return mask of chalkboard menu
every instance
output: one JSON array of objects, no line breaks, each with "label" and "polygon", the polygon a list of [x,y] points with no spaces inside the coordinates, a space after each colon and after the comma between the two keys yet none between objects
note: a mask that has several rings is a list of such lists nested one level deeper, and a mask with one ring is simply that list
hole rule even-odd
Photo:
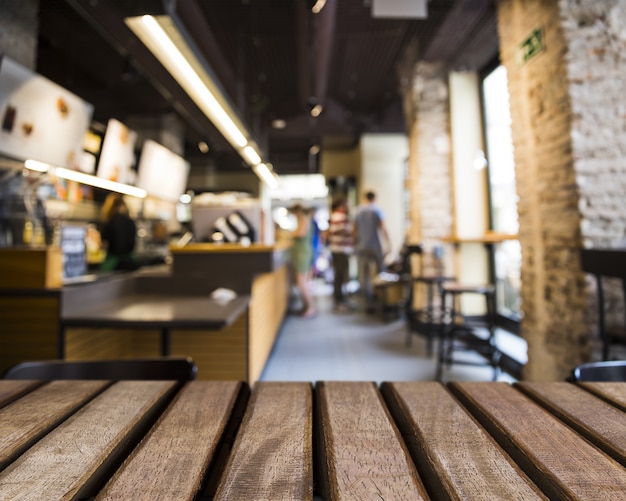
[{"label": "chalkboard menu", "polygon": [[61,247],[63,259],[63,278],[73,278],[85,275],[87,270],[86,249],[86,244],[85,240],[86,234],[86,227],[81,225],[63,225],[61,228]]}]

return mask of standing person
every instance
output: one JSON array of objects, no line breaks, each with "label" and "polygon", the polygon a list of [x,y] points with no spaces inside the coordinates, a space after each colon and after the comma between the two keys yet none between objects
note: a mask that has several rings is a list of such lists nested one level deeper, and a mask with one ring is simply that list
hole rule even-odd
[{"label": "standing person", "polygon": [[361,294],[364,300],[366,311],[370,312],[374,311],[374,303],[375,299],[373,285],[373,279],[376,274],[384,271],[383,248],[381,240],[381,235],[388,243],[389,237],[385,224],[382,211],[376,204],[376,195],[372,190],[365,193],[363,204],[358,207],[354,224],[354,239],[358,265],[358,271]]},{"label": "standing person", "polygon": [[345,199],[337,199],[332,203],[329,224],[327,240],[328,245],[331,255],[334,277],[333,282],[333,296],[335,309],[343,309],[348,306],[343,288],[349,279],[349,260],[353,250],[353,231],[352,224],[349,218],[349,212],[348,205]]},{"label": "standing person", "polygon": [[295,274],[296,285],[304,302],[304,306],[300,316],[307,318],[313,317],[316,314],[310,289],[310,282],[312,266],[313,252],[313,233],[314,229],[311,217],[308,210],[301,205],[297,204],[291,208],[291,212],[297,217],[297,225],[292,235],[293,240],[292,253],[292,262]]},{"label": "standing person", "polygon": [[100,268],[106,271],[117,270],[133,270],[138,268],[133,253],[135,248],[136,234],[136,225],[129,215],[127,206],[121,194],[114,193],[110,193],[104,202],[101,214],[101,237],[103,246],[106,251],[106,257]]}]

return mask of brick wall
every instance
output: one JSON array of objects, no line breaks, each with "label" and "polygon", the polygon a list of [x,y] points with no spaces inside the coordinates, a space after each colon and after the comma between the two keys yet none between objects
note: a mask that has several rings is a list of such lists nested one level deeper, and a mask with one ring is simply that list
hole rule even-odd
[{"label": "brick wall", "polygon": [[[562,31],[568,47],[565,57],[573,113],[572,128],[572,149],[577,182],[580,195],[579,206],[584,247],[626,247],[626,68],[626,3],[622,0],[595,0],[591,2],[574,2],[570,0],[559,2]],[[624,299],[620,281],[608,279],[606,285],[607,325],[624,323]],[[588,277],[589,306],[592,321],[596,320],[595,300],[596,296],[595,281]]]},{"label": "brick wall", "polygon": [[[522,251],[522,306],[524,314],[521,330],[529,345],[529,359],[523,378],[530,380],[562,380],[574,366],[589,357],[589,324],[584,274],[580,271],[579,252],[582,242],[580,205],[583,199],[580,195],[573,141],[573,125],[578,120],[576,108],[571,105],[566,58],[568,52],[567,41],[561,28],[562,20],[557,2],[544,0],[499,0],[498,8],[501,60],[507,69],[511,102],[512,127],[519,201],[519,232]],[[537,27],[543,30],[545,50],[523,64],[520,57],[520,45]]]},{"label": "brick wall", "polygon": [[581,226],[585,247],[615,247],[626,240],[626,97],[626,3],[622,0],[595,0],[591,2],[575,2],[571,1],[559,1],[562,30],[568,47],[565,57],[573,113],[572,126],[572,148],[577,184],[580,190],[579,210],[582,219]]},{"label": "brick wall", "polygon": [[[411,85],[411,115],[408,121],[410,125],[410,158],[408,186],[410,197],[411,226],[409,230],[409,239],[413,242],[421,242],[427,251],[442,238],[452,233],[452,195],[450,169],[450,127],[447,71],[443,65],[421,62],[414,66]],[[428,267],[428,258],[424,264]]]},{"label": "brick wall", "polygon": [[1,0],[0,5],[0,54],[5,54],[16,61],[32,70],[36,67],[38,24],[38,12],[39,0]]}]

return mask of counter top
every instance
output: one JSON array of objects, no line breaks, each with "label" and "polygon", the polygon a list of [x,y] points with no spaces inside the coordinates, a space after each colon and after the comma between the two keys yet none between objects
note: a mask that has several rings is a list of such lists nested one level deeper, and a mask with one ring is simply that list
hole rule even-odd
[{"label": "counter top", "polygon": [[61,322],[66,326],[78,325],[85,326],[111,327],[178,328],[197,328],[218,329],[231,324],[242,313],[249,303],[249,296],[240,296],[227,303],[222,303],[205,296],[189,295],[128,294],[120,297],[112,298],[102,304],[94,304],[79,310],[66,313]]},{"label": "counter top", "polygon": [[171,246],[169,251],[174,254],[181,254],[196,253],[203,254],[207,253],[220,254],[235,254],[239,253],[244,254],[270,252],[287,250],[292,244],[288,241],[284,242],[278,242],[272,245],[257,243],[253,243],[247,246],[240,244],[227,243],[223,244],[205,243],[195,243],[189,244],[183,247]]},{"label": "counter top", "polygon": [[469,237],[449,236],[442,238],[443,242],[456,244],[465,243],[484,243],[486,244],[497,243],[509,240],[516,240],[519,238],[517,234],[511,234],[496,232],[488,232],[483,235],[474,237]]}]

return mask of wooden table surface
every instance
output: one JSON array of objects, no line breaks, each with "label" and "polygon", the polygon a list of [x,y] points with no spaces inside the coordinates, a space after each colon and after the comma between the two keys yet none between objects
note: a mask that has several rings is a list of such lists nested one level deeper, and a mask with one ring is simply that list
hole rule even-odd
[{"label": "wooden table surface", "polygon": [[117,328],[125,329],[134,328],[161,329],[161,356],[169,356],[170,329],[219,329],[231,325],[248,307],[251,297],[247,295],[240,295],[228,302],[220,302],[207,296],[191,295],[128,294],[120,297],[112,298],[102,303],[93,303],[79,310],[64,314],[60,320],[60,324],[57,354],[58,358],[65,359],[65,329],[69,327]]},{"label": "wooden table surface", "polygon": [[471,382],[442,384],[433,382],[372,383],[368,382],[258,383],[251,389],[242,382],[195,381],[184,385],[172,382],[124,381],[56,381],[45,384],[31,381],[0,381],[0,499],[6,499],[229,500],[395,500],[442,499],[524,500],[531,499],[626,500],[626,383],[495,383]]}]

